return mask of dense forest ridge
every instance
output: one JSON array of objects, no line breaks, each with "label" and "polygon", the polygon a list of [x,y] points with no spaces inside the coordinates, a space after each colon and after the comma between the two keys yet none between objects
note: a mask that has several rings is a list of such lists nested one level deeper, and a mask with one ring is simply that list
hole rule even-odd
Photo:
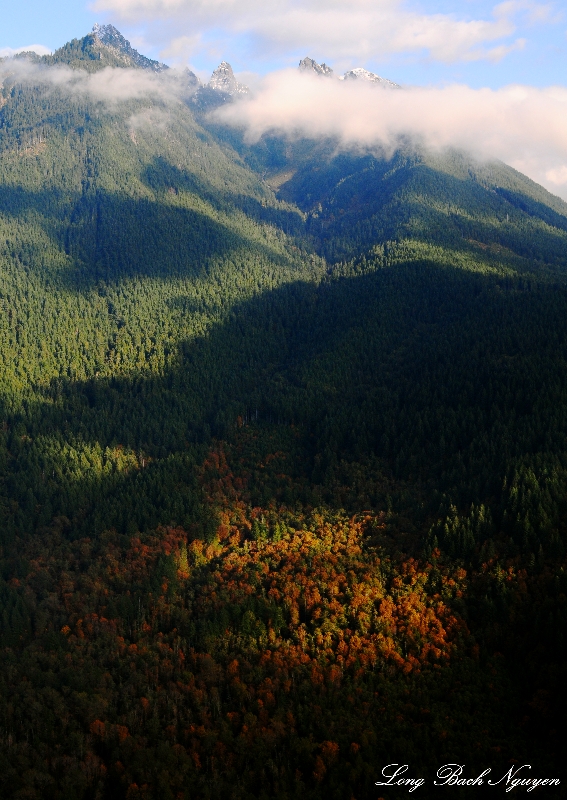
[{"label": "dense forest ridge", "polygon": [[[386,88],[401,88],[399,85],[361,67],[358,67],[346,72],[343,76],[339,76],[338,79],[347,81],[360,80],[376,84]],[[325,63],[319,64],[310,57],[306,57],[299,62],[299,70],[304,73],[315,73],[317,76],[335,78],[334,70]]]}]

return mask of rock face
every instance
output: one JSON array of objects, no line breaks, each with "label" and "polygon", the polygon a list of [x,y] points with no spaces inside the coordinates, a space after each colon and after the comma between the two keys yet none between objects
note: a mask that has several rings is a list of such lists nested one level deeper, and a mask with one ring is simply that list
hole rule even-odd
[{"label": "rock face", "polygon": [[249,88],[238,82],[235,77],[231,65],[224,60],[214,71],[207,85],[208,88],[231,97],[245,95],[249,93]]},{"label": "rock face", "polygon": [[324,77],[332,77],[334,74],[332,69],[324,63],[320,64],[308,57],[305,57],[299,64],[299,71],[308,73],[311,72]]},{"label": "rock face", "polygon": [[[339,80],[360,80],[373,83],[386,88],[401,88],[399,85],[387,79],[381,77],[363,68],[355,68],[345,73],[345,75],[339,77]],[[333,70],[326,63],[319,64],[309,57],[306,57],[299,62],[299,72],[310,74],[309,73],[324,77],[335,77]]]},{"label": "rock face", "polygon": [[356,68],[347,72],[346,72],[342,79],[345,80],[361,80],[377,84],[387,88],[401,88],[399,85],[387,79],[381,77],[363,68]]},{"label": "rock face", "polygon": [[100,43],[104,45],[112,51],[116,56],[121,57],[126,61],[133,62],[136,66],[159,73],[169,69],[168,65],[146,57],[137,52],[115,27],[109,24],[105,25],[95,23],[92,30],[92,33]]},{"label": "rock face", "polygon": [[190,89],[196,90],[201,87],[201,83],[198,77],[186,66],[181,73],[182,79]]}]

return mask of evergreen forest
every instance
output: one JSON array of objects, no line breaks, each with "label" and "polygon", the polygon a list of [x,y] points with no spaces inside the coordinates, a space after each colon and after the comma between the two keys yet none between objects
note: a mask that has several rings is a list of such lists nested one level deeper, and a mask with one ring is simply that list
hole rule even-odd
[{"label": "evergreen forest", "polygon": [[[395,800],[408,795],[408,786],[376,787],[387,764],[409,764],[408,776],[427,779],[414,795],[423,798],[495,797],[510,790],[511,775],[561,780],[538,789],[538,797],[565,798],[567,687],[567,204],[501,162],[480,163],[461,151],[433,153],[404,141],[394,155],[342,151],[334,141],[289,140],[273,133],[250,145],[238,131],[220,126],[207,112],[212,102],[191,75],[154,75],[155,62],[119,54],[90,34],[45,57],[26,54],[0,63],[0,798],[11,800]],[[151,75],[163,90],[110,99],[79,87],[112,73]],[[464,765],[463,777],[474,778],[489,767],[498,787],[434,787],[435,772],[444,764]]]}]

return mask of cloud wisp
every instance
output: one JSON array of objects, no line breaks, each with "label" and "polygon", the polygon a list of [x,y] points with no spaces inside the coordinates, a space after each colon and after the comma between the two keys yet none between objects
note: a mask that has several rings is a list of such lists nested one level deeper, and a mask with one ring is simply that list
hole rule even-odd
[{"label": "cloud wisp", "polygon": [[71,96],[80,97],[110,105],[115,105],[129,100],[152,98],[164,101],[182,99],[195,90],[183,80],[183,74],[173,69],[164,74],[157,74],[147,70],[107,67],[94,73],[72,69],[64,65],[47,66],[24,59],[10,59],[0,63],[0,84],[8,79],[20,83],[43,86],[46,91],[57,89]]},{"label": "cloud wisp", "polygon": [[345,82],[301,74],[294,70],[284,70],[267,76],[253,97],[219,109],[215,116],[224,123],[242,128],[251,143],[270,131],[293,137],[335,137],[342,147],[380,148],[386,152],[394,150],[401,140],[411,138],[428,148],[441,149],[451,147],[464,149],[483,159],[500,159],[527,175],[553,192],[567,199],[567,87],[536,88],[523,86],[509,86],[498,90],[474,89],[461,85],[454,85],[443,88],[407,88],[403,90],[382,89],[363,82]]},{"label": "cloud wisp", "polygon": [[516,35],[517,19],[522,15],[532,21],[541,20],[547,7],[535,0],[507,0],[494,6],[487,19],[470,18],[465,14],[427,13],[401,0],[94,0],[93,8],[130,24],[159,27],[161,37],[168,41],[164,52],[191,55],[210,46],[229,49],[238,37],[249,54],[274,57],[305,50],[335,61],[359,63],[397,53],[418,53],[446,63],[487,59],[494,61],[523,46],[524,40]]},{"label": "cloud wisp", "polygon": [[46,46],[39,44],[31,44],[23,47],[15,48],[8,47],[0,48],[0,58],[9,58],[21,53],[28,52],[33,52],[41,56],[50,54],[51,50]]}]

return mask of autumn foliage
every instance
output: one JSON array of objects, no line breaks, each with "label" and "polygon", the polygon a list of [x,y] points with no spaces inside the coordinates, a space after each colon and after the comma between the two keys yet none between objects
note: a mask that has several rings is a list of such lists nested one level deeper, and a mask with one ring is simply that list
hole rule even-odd
[{"label": "autumn foliage", "polygon": [[[481,663],[478,646],[462,613],[463,597],[478,589],[487,592],[494,579],[495,560],[473,575],[459,565],[446,566],[437,549],[427,559],[401,552],[389,542],[387,514],[365,512],[353,515],[324,508],[292,508],[273,502],[266,507],[253,505],[252,463],[239,445],[228,452],[218,443],[197,470],[204,504],[214,524],[205,537],[180,527],[162,527],[150,534],[125,537],[108,530],[97,540],[63,538],[59,522],[41,539],[27,542],[28,572],[9,586],[22,607],[20,638],[2,651],[7,679],[2,687],[4,785],[8,788],[24,778],[31,797],[48,797],[95,796],[135,798],[174,797],[342,797],[346,785],[355,798],[371,797],[377,764],[411,756],[418,765],[467,751],[469,758],[506,760],[516,756],[502,722],[494,718],[492,703],[501,711],[514,703],[497,653]],[[530,592],[525,573],[512,564],[500,579],[520,596]],[[268,480],[281,484],[281,456],[261,459]],[[543,694],[533,715],[548,714]],[[238,464],[239,476],[234,476],[230,461]]]}]

